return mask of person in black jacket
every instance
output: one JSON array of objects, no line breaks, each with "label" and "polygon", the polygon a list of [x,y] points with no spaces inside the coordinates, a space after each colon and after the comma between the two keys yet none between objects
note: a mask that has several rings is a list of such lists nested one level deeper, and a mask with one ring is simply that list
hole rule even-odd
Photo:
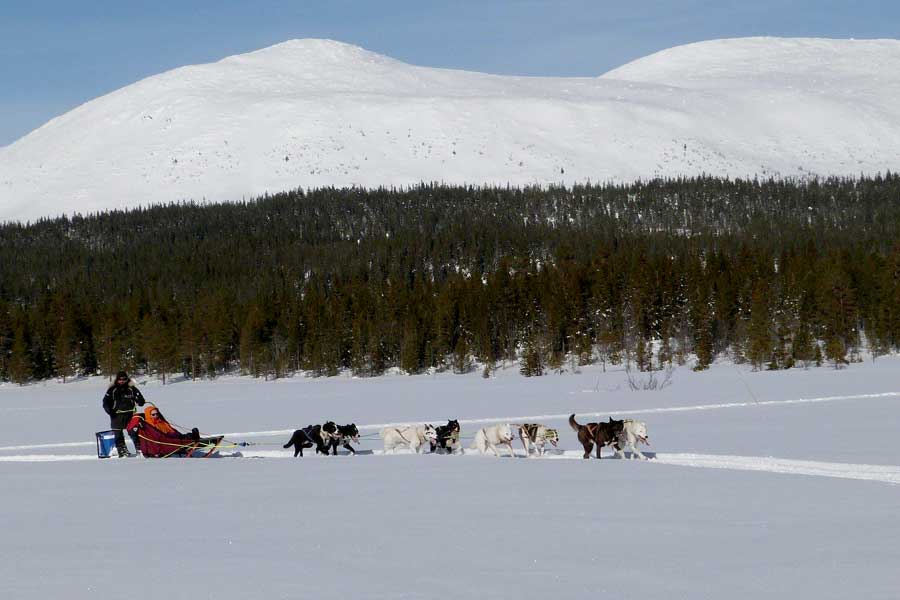
[{"label": "person in black jacket", "polygon": [[[119,371],[114,384],[109,387],[103,399],[103,408],[110,417],[111,427],[115,432],[116,447],[119,457],[129,456],[123,432],[136,411],[136,406],[143,406],[145,402],[144,397],[125,371]],[[136,449],[139,442],[132,436]]]}]

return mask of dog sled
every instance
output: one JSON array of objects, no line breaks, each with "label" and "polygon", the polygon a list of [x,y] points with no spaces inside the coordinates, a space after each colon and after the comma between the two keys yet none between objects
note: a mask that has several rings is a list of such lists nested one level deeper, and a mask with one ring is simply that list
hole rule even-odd
[{"label": "dog sled", "polygon": [[[206,458],[218,455],[218,451],[224,439],[224,435],[201,437],[199,431],[195,428],[189,433],[183,433],[174,428],[162,415],[157,407],[151,405],[146,408],[143,414],[135,414],[126,426],[126,430],[141,455],[147,458]],[[98,458],[110,457],[115,447],[115,429],[96,433]]]},{"label": "dog sled", "polygon": [[185,458],[206,458],[216,455],[225,436],[200,437],[199,435],[172,433],[162,431],[144,420],[140,420],[135,426],[140,453],[146,458],[168,458],[172,457]]},{"label": "dog sled", "polygon": [[[201,437],[195,440],[185,440],[168,435],[149,425],[145,424],[138,432],[138,444],[136,449],[142,456],[150,458],[205,458],[219,455],[218,452],[224,440],[224,436]],[[108,458],[115,455],[115,430],[96,432],[97,453],[99,458]]]}]

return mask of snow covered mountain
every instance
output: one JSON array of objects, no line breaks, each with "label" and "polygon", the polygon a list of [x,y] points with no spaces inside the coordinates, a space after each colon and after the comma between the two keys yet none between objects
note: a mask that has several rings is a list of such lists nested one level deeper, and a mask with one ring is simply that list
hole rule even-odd
[{"label": "snow covered mountain", "polygon": [[190,199],[225,201],[301,187],[405,185],[420,182],[519,184],[620,180],[705,173],[730,176],[876,173],[899,167],[900,156],[900,41],[751,38],[704,42],[666,50],[593,78],[512,77],[413,66],[345,44],[324,40],[295,40],[210,64],[185,67],[154,76],[84,104],[0,150],[0,220],[18,220]]}]

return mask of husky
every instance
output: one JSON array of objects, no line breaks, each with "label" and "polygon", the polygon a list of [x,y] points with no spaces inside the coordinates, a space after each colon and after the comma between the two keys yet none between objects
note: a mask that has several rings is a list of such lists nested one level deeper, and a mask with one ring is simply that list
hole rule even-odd
[{"label": "husky", "polygon": [[322,425],[310,425],[301,429],[295,430],[291,438],[283,447],[288,448],[294,445],[294,457],[298,456],[303,457],[303,449],[315,446],[317,454],[321,454],[328,455],[331,442],[336,439],[340,439],[337,427],[334,422],[329,421]]},{"label": "husky", "polygon": [[351,454],[356,454],[355,449],[351,446],[351,442],[358,444],[360,439],[359,431],[356,425],[352,423],[348,425],[341,425],[337,426],[337,437],[332,438],[330,445],[333,455],[337,456],[337,449],[339,445],[350,451]]},{"label": "husky", "polygon": [[559,437],[556,429],[548,428],[542,424],[526,423],[513,425],[518,429],[519,436],[525,450],[526,457],[530,456],[531,452],[531,446],[533,445],[538,456],[543,456],[545,444],[549,441],[554,447],[558,447]]},{"label": "husky", "polygon": [[419,425],[415,425],[392,427],[386,427],[380,431],[380,436],[384,441],[384,451],[393,453],[397,447],[407,447],[414,453],[418,454],[420,449],[427,443],[432,446],[437,443],[437,436],[435,427],[430,424],[423,424]]},{"label": "husky", "polygon": [[575,421],[575,416],[573,413],[569,418],[570,427],[577,433],[579,442],[581,443],[584,449],[583,459],[588,459],[595,444],[596,444],[596,455],[597,459],[601,459],[601,448],[606,445],[610,445],[617,440],[622,431],[625,420],[615,420],[610,417],[608,422],[580,424]]},{"label": "husky", "polygon": [[649,445],[647,434],[647,428],[645,422],[629,419],[623,421],[623,426],[618,436],[613,444],[618,458],[625,458],[624,449],[630,447],[632,459],[636,458],[647,461],[647,457],[641,452],[637,446],[638,443]]},{"label": "husky", "polygon": [[500,456],[496,447],[498,445],[504,445],[508,448],[510,457],[516,457],[512,445],[513,436],[511,424],[507,423],[490,426],[480,429],[475,436],[472,448],[478,449],[481,454],[486,454],[488,450],[492,451],[495,456]]}]

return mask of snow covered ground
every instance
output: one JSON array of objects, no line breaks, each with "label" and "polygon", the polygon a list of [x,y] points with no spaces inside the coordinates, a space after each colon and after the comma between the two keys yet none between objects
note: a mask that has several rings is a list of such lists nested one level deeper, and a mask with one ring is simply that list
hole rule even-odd
[{"label": "snow covered ground", "polygon": [[[900,419],[900,357],[885,357],[839,371],[819,369],[756,373],[724,363],[703,374],[677,369],[671,386],[655,392],[630,392],[624,371],[594,368],[528,380],[507,368],[494,377],[438,375],[257,381],[231,377],[212,382],[145,383],[143,390],[174,422],[257,444],[245,449],[245,458],[197,460],[96,460],[92,432],[108,428],[99,404],[106,384],[101,380],[0,387],[0,531],[0,598],[275,598],[586,597],[720,599],[757,598],[898,598],[900,553],[900,450],[896,441]],[[476,456],[381,456],[377,439],[366,438],[360,447],[375,453],[356,456],[291,458],[280,446],[293,428],[321,421],[356,422],[367,436],[384,423],[461,419],[463,436],[471,436],[483,422],[537,418],[560,429],[563,454],[528,460]],[[570,413],[639,417],[647,423],[655,461],[582,460],[575,436],[563,419]]]},{"label": "snow covered ground", "polygon": [[518,185],[616,181],[701,174],[742,177],[873,174],[897,169],[900,151],[900,40],[859,40],[750,38],[709,41],[668,49],[593,78],[514,77],[414,66],[349,45],[327,40],[294,40],[210,64],[189,66],[153,76],[89,102],[54,119],[0,151],[0,222],[187,200],[230,201],[292,189],[328,186],[400,186],[432,181],[460,184]]}]

